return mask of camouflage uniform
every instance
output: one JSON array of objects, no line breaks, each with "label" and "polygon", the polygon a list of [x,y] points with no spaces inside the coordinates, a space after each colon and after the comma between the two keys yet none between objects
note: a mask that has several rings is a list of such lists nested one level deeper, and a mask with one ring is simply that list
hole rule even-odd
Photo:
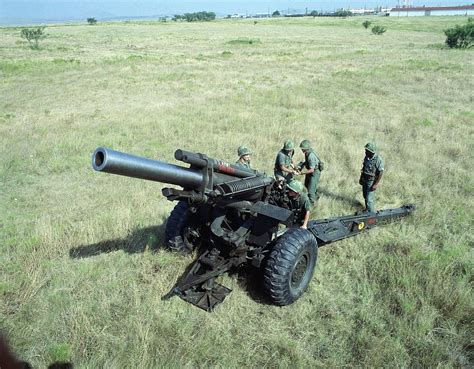
[{"label": "camouflage uniform", "polygon": [[314,169],[313,172],[305,175],[305,180],[304,184],[308,191],[308,195],[309,199],[312,204],[316,201],[318,197],[316,194],[317,187],[320,179],[321,172],[319,168],[320,160],[316,153],[312,149],[309,140],[305,140],[300,144],[300,148],[305,150],[305,161],[300,163],[299,168],[300,170],[304,168],[309,169]]},{"label": "camouflage uniform", "polygon": [[293,174],[291,173],[281,171],[281,166],[291,167],[292,166],[294,151],[294,143],[290,140],[286,140],[283,148],[278,153],[276,157],[274,168],[274,176],[277,181],[282,180],[288,182],[293,179]]},{"label": "camouflage uniform", "polygon": [[363,164],[361,171],[361,175],[359,183],[362,185],[363,194],[367,211],[371,212],[375,212],[375,191],[370,191],[370,189],[373,185],[376,178],[378,176],[384,171],[384,161],[380,156],[375,153],[375,145],[368,143],[365,148],[369,151],[374,153],[371,159],[366,155],[364,159]]}]

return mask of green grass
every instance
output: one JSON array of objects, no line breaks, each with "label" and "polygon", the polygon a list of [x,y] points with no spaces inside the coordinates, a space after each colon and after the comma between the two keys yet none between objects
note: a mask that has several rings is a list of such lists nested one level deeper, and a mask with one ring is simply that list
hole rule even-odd
[{"label": "green grass", "polygon": [[[54,360],[72,360],[77,368],[230,367],[466,367],[473,364],[473,154],[473,51],[444,49],[444,30],[467,20],[454,17],[413,18],[373,18],[373,22],[388,29],[382,36],[375,36],[362,27],[363,18],[331,19],[320,18],[222,21],[196,23],[131,22],[88,25],[56,25],[45,28],[50,37],[40,42],[40,50],[31,50],[20,37],[20,28],[0,28],[0,326],[19,355],[39,368]],[[174,163],[173,153],[178,147],[234,162],[238,145],[247,144],[253,151],[253,166],[272,174],[274,158],[286,138],[311,140],[326,166],[320,185],[325,192],[311,216],[318,218],[347,214],[357,211],[354,201],[363,201],[358,180],[365,142],[375,140],[387,165],[377,195],[377,207],[386,208],[414,202],[418,207],[414,216],[321,249],[318,264],[308,291],[293,305],[282,308],[266,304],[258,287],[258,275],[243,272],[220,278],[234,292],[210,315],[176,298],[160,301],[192,260],[163,250],[164,224],[173,204],[161,197],[161,184],[95,173],[89,161],[94,148],[102,146]]]}]

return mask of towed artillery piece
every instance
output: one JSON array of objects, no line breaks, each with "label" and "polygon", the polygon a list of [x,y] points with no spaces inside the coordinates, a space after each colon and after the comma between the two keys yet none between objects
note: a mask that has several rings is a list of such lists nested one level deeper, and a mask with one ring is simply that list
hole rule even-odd
[{"label": "towed artillery piece", "polygon": [[165,238],[168,249],[183,252],[190,252],[195,249],[199,249],[199,256],[163,299],[167,299],[175,295],[209,312],[232,291],[216,282],[218,276],[244,264],[249,264],[263,271],[263,289],[273,303],[282,306],[291,304],[301,296],[310,282],[316,265],[318,248],[329,243],[353,236],[391,219],[406,216],[414,210],[414,205],[406,205],[399,208],[383,210],[375,213],[366,213],[309,221],[307,230],[299,227],[303,214],[293,207],[286,188],[264,173],[235,166],[199,153],[176,150],[174,158],[190,165],[184,167],[120,152],[99,146],[92,155],[92,166],[97,171],[150,180],[179,186],[183,189],[164,187],[161,192],[168,200],[177,202],[166,223]]}]

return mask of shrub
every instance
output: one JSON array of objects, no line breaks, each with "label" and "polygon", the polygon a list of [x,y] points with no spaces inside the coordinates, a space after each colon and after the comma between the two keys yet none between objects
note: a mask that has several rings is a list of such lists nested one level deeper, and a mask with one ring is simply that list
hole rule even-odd
[{"label": "shrub", "polygon": [[448,47],[453,48],[468,48],[472,47],[474,39],[474,21],[470,17],[468,23],[461,26],[457,25],[453,28],[448,29],[444,31],[444,32],[447,37],[445,42]]},{"label": "shrub", "polygon": [[21,38],[25,38],[28,42],[31,48],[34,49],[38,49],[39,47],[39,40],[46,38],[46,35],[44,31],[45,27],[43,26],[35,29],[33,28],[31,29],[25,28],[21,30]]},{"label": "shrub", "polygon": [[344,9],[339,9],[334,12],[333,16],[340,17],[346,17],[351,16],[353,15],[351,11]]},{"label": "shrub", "polygon": [[279,11],[277,10],[272,13],[272,17],[280,17],[281,15]]},{"label": "shrub", "polygon": [[186,13],[182,15],[176,15],[171,19],[174,21],[183,21],[183,20],[188,22],[203,21],[211,21],[215,19],[216,15],[214,12],[201,11],[201,12],[190,13]]},{"label": "shrub", "polygon": [[365,29],[368,29],[372,22],[371,22],[367,20],[365,20],[362,24]]},{"label": "shrub", "polygon": [[98,21],[94,18],[87,18],[87,21],[89,25],[95,25],[97,22]]},{"label": "shrub", "polygon": [[386,32],[386,28],[382,26],[376,25],[374,26],[373,26],[371,30],[373,34],[378,35],[380,35]]}]

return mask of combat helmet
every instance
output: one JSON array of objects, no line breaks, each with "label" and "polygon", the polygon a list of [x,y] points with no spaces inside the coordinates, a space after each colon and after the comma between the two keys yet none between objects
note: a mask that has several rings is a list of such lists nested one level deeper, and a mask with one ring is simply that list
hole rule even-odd
[{"label": "combat helmet", "polygon": [[311,149],[311,142],[308,140],[306,139],[302,141],[299,146],[301,149],[305,149],[307,150]]},{"label": "combat helmet", "polygon": [[296,180],[291,180],[287,185],[288,188],[293,191],[299,194],[301,194],[303,191],[304,186],[303,185],[300,181]]},{"label": "combat helmet", "polygon": [[370,152],[375,154],[377,149],[376,145],[374,143],[370,142],[365,145],[365,149]]},{"label": "combat helmet", "polygon": [[284,146],[283,149],[289,151],[289,150],[293,150],[295,146],[293,142],[293,141],[288,139],[284,142]]},{"label": "combat helmet", "polygon": [[243,145],[242,145],[238,147],[238,156],[241,157],[245,155],[250,155],[251,153],[251,152],[247,146]]}]

